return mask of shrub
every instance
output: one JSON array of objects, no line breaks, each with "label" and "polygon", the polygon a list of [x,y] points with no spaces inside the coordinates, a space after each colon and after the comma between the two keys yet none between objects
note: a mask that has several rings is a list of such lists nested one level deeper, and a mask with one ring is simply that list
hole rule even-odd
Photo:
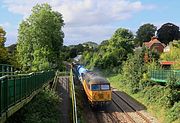
[{"label": "shrub", "polygon": [[167,113],[167,121],[170,123],[178,119],[179,121],[180,119],[180,101],[178,102],[176,102],[173,106]]}]

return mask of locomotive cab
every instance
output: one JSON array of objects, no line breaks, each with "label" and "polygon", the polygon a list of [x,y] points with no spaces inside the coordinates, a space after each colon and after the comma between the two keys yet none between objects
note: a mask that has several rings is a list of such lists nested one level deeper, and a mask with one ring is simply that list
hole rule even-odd
[{"label": "locomotive cab", "polygon": [[82,84],[86,95],[87,95],[88,99],[88,101],[89,101],[91,105],[108,104],[110,104],[112,95],[111,86],[110,88],[110,83],[104,78],[99,76],[95,73],[91,71],[90,71],[82,66],[83,65],[78,65],[77,64],[76,69],[78,72],[78,77]]},{"label": "locomotive cab", "polygon": [[106,80],[105,79],[100,77],[97,77],[93,79],[89,82],[90,86],[90,90],[92,98],[91,99],[91,103],[94,104],[100,104],[109,103],[111,100],[111,92],[110,83]]}]

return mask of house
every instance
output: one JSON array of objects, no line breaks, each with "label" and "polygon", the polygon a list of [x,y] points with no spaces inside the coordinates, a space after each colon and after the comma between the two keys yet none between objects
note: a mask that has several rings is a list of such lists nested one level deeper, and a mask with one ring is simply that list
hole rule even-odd
[{"label": "house", "polygon": [[144,45],[151,50],[156,51],[154,52],[162,53],[166,45],[165,44],[160,42],[157,37],[154,36],[150,39],[152,40],[148,42],[144,42]]},{"label": "house", "polygon": [[170,52],[170,45],[167,45],[164,49],[163,51],[166,52]]}]

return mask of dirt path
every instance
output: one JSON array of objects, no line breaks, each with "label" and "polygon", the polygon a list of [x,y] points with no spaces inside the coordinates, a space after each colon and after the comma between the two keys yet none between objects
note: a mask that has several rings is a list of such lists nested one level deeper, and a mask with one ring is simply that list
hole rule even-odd
[{"label": "dirt path", "polygon": [[59,104],[60,113],[61,111],[60,118],[60,123],[70,123],[70,104],[69,89],[69,77],[63,76],[64,77],[59,77],[57,81],[57,85],[56,89],[58,93],[58,94],[62,100],[60,106]]}]

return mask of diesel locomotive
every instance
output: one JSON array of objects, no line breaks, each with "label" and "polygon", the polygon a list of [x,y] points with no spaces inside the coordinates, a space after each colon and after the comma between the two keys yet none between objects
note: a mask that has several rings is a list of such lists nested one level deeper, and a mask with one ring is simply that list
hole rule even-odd
[{"label": "diesel locomotive", "polygon": [[91,71],[90,71],[83,66],[78,64],[72,64],[74,73],[78,76],[78,77],[83,86],[86,96],[87,94],[88,101],[89,101],[91,105],[101,105],[110,104],[111,100],[112,93],[110,83],[104,78]]}]

